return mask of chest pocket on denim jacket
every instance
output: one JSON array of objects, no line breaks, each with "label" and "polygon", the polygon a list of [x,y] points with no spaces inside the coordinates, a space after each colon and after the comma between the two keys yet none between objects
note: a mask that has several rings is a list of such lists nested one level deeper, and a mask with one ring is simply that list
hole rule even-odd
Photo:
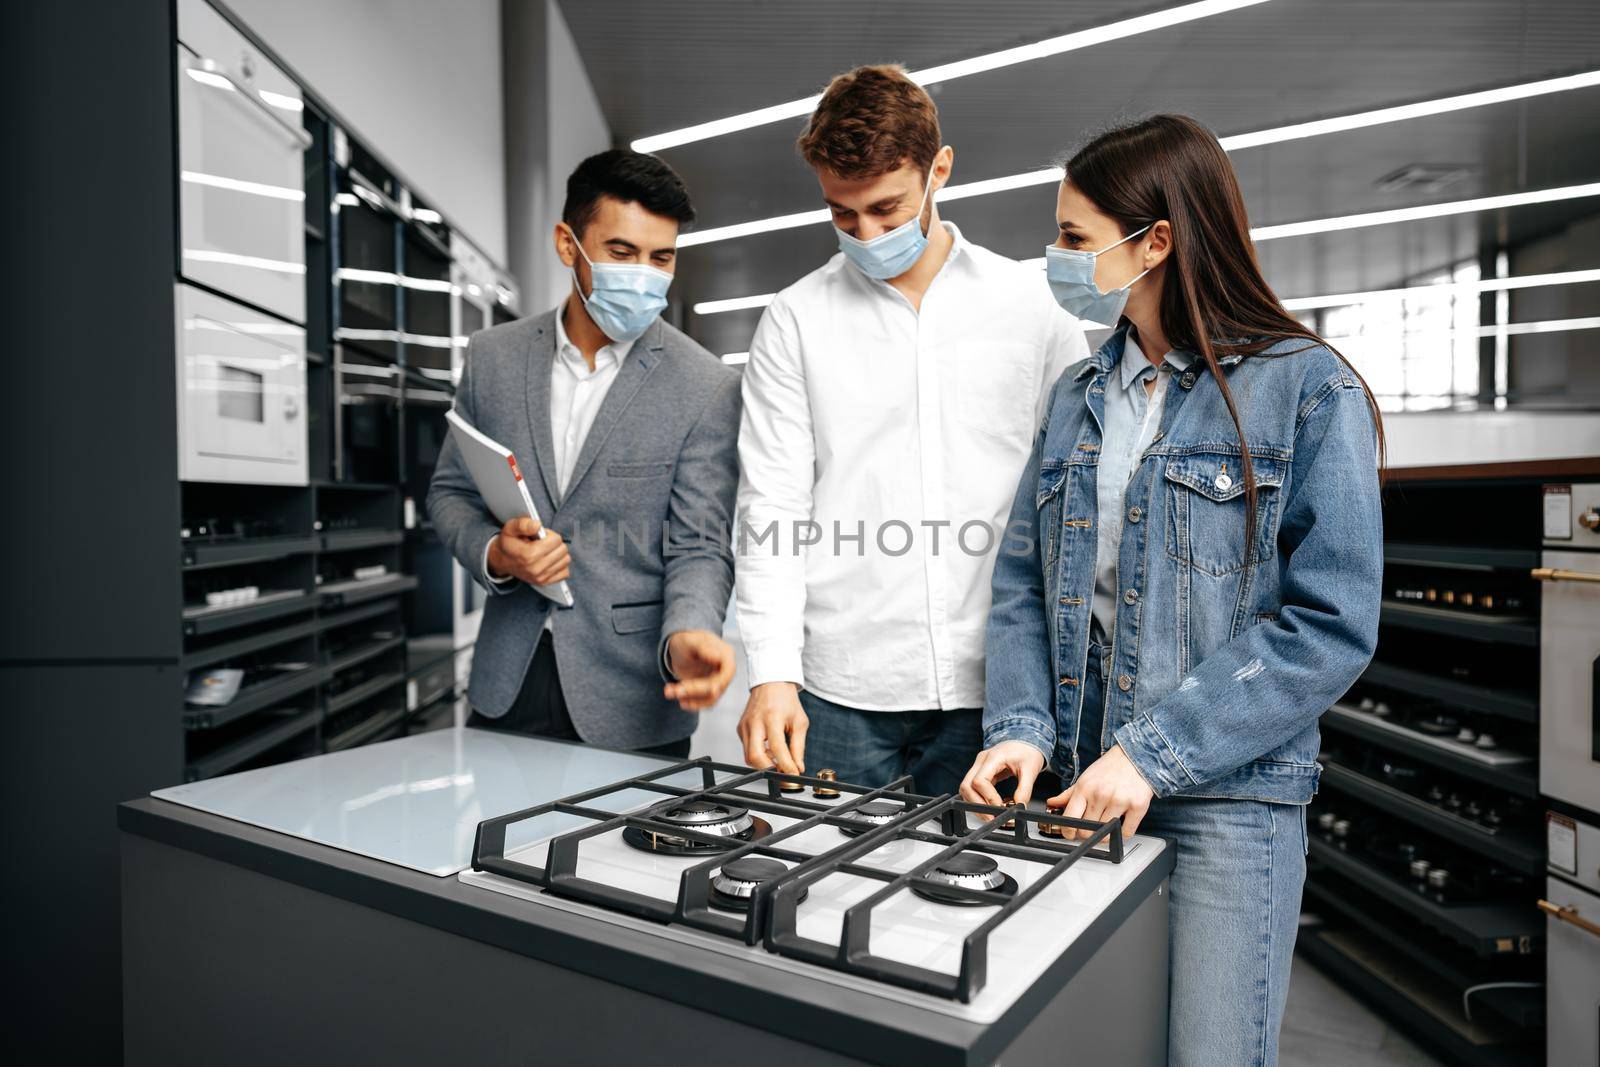
[{"label": "chest pocket on denim jacket", "polygon": [[1041,557],[1046,567],[1053,564],[1059,552],[1062,517],[1062,493],[1068,471],[1065,466],[1044,466],[1040,468],[1036,498],[1037,524],[1032,536],[1040,543]]},{"label": "chest pocket on denim jacket", "polygon": [[[1224,575],[1244,568],[1246,527],[1245,482],[1237,453],[1192,453],[1172,457],[1164,475],[1170,484],[1172,524],[1168,539],[1168,555],[1211,575]],[[1257,492],[1254,560],[1260,562],[1273,558],[1286,464],[1278,459],[1252,456]]]}]

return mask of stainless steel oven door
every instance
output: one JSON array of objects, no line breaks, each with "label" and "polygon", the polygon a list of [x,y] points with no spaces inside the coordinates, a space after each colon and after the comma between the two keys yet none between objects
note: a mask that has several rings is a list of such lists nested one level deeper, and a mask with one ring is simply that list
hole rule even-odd
[{"label": "stainless steel oven door", "polygon": [[180,282],[176,286],[180,480],[303,485],[307,483],[305,340],[302,328]]},{"label": "stainless steel oven door", "polygon": [[[1545,898],[1538,905],[1547,913],[1546,946],[1547,1064],[1600,1064],[1600,895],[1566,881],[1547,877]],[[1584,826],[1590,838],[1600,838],[1600,832]]]},{"label": "stainless steel oven door", "polygon": [[302,127],[300,88],[202,0],[179,0],[176,78],[178,86],[181,228],[181,271],[183,276],[296,322],[305,322],[304,152],[312,140]]},{"label": "stainless steel oven door", "polygon": [[1544,578],[1541,601],[1540,789],[1545,795],[1600,814],[1600,707],[1597,703],[1597,691],[1600,687],[1600,552],[1546,550],[1538,576]]}]

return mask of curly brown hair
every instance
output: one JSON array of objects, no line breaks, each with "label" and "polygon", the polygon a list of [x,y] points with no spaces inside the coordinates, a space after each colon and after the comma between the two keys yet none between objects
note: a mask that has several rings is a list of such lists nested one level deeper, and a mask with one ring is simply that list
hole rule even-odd
[{"label": "curly brown hair", "polygon": [[875,177],[893,171],[909,161],[927,172],[942,144],[937,109],[927,92],[898,65],[862,66],[832,79],[797,142],[798,151],[809,165],[851,179]]}]

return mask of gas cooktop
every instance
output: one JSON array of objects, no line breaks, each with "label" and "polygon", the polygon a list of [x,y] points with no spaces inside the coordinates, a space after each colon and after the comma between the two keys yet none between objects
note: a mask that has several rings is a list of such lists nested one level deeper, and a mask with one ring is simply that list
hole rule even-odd
[{"label": "gas cooktop", "polygon": [[876,789],[835,781],[827,771],[815,776],[749,770],[701,759],[665,766],[657,771],[479,823],[468,884],[786,969],[800,970],[843,985],[977,1020],[997,1018],[1122,893],[1165,846],[1157,839],[1122,837],[1120,820],[1093,822],[1015,806],[994,807],[912,792],[910,777]]}]

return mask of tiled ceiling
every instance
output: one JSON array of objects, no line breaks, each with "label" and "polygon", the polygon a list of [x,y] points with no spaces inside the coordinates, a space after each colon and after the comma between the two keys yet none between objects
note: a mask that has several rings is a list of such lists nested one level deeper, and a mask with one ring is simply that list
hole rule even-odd
[{"label": "tiled ceiling", "polygon": [[[956,183],[1031,170],[1110,122],[1168,109],[1192,114],[1223,135],[1600,68],[1600,0],[1272,0],[1235,12],[933,86],[946,140],[956,151]],[[835,73],[864,62],[898,61],[915,70],[1176,5],[1122,0],[873,0],[566,0],[561,4],[617,143],[814,93]],[[1600,180],[1600,87],[1236,152],[1233,156],[1254,224],[1261,225]],[[1487,234],[1533,237],[1600,210],[1593,200],[1263,243],[1260,252],[1270,280],[1284,297],[1396,285],[1473,253]],[[705,228],[819,207],[815,180],[792,148],[802,120],[793,119],[661,152],[687,179]],[[826,260],[836,248],[828,226],[818,225],[684,249],[673,299],[682,303],[775,291]],[[1034,188],[953,202],[942,212],[974,240],[1009,255],[1034,258],[1051,235],[1052,188]],[[682,317],[687,328],[715,352],[745,348],[760,311]],[[1467,176],[1436,195],[1379,190],[1377,180],[1412,162],[1463,166]]]}]

